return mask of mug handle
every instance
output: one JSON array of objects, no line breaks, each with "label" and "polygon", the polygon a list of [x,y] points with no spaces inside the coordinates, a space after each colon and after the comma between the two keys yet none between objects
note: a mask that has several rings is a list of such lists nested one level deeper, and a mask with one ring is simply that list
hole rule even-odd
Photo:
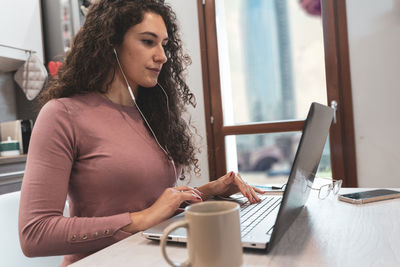
[{"label": "mug handle", "polygon": [[178,263],[171,261],[171,260],[166,252],[166,248],[167,238],[170,233],[176,229],[181,227],[188,228],[189,224],[188,225],[188,221],[184,220],[180,221],[178,221],[171,224],[163,231],[163,234],[161,238],[160,244],[162,253],[165,259],[171,266],[176,267],[189,267],[190,265],[190,259],[188,259],[184,262],[180,263]]}]

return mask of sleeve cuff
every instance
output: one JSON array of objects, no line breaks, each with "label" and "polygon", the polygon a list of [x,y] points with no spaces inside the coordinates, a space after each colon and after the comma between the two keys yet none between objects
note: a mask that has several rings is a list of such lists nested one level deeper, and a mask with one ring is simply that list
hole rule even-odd
[{"label": "sleeve cuff", "polygon": [[127,213],[121,214],[121,220],[120,225],[121,225],[119,229],[115,232],[113,236],[116,241],[119,241],[124,239],[132,235],[132,233],[122,230],[124,227],[132,223],[131,217],[129,212],[125,212]]}]

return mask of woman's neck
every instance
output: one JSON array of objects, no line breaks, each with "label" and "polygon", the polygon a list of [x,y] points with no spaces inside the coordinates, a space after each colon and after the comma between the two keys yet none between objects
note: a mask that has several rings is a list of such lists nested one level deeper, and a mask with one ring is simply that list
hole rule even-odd
[{"label": "woman's neck", "polygon": [[[109,90],[104,94],[108,99],[117,104],[125,106],[131,106],[135,105],[130,95],[127,85],[120,72],[116,72],[114,79],[110,85]],[[132,92],[134,95],[136,99],[137,96],[137,86],[135,86],[131,85]]]}]

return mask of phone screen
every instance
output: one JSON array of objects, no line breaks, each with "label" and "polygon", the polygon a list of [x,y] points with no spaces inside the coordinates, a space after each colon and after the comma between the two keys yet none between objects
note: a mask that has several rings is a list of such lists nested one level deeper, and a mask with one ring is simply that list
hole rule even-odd
[{"label": "phone screen", "polygon": [[383,189],[379,189],[377,190],[365,191],[356,193],[344,194],[341,196],[348,198],[358,200],[376,197],[379,196],[383,196],[395,194],[399,194],[400,192],[392,190]]}]

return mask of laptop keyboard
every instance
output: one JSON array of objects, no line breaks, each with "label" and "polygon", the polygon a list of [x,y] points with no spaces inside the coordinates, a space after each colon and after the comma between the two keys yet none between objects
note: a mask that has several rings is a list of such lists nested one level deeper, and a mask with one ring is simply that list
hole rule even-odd
[{"label": "laptop keyboard", "polygon": [[244,202],[240,204],[240,217],[241,233],[243,237],[249,233],[253,229],[276,208],[280,205],[282,199],[283,198],[269,195],[259,195],[261,202],[256,204],[252,204],[248,201]]}]

